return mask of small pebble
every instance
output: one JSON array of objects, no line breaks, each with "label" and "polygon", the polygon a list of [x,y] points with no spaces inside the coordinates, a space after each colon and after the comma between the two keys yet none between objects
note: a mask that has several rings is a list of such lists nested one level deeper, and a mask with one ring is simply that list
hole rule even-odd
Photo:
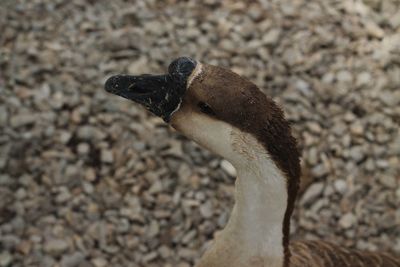
[{"label": "small pebble", "polygon": [[236,177],[237,173],[236,174],[236,169],[234,167],[230,162],[226,160],[222,160],[220,164],[222,169],[232,177]]},{"label": "small pebble", "polygon": [[357,220],[354,214],[350,213],[348,213],[346,214],[340,218],[339,223],[339,225],[345,229],[347,229],[354,225],[355,224]]}]

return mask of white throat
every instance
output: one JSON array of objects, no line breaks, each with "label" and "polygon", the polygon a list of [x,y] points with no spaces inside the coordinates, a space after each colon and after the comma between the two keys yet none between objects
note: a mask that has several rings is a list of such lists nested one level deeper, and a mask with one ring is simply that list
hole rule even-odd
[{"label": "white throat", "polygon": [[[229,266],[234,267],[238,266],[245,267],[249,266],[260,267],[282,267],[284,255],[282,226],[287,205],[287,194],[286,179],[262,146],[250,135],[231,131],[231,138],[234,144],[232,152],[241,155],[241,161],[234,162],[238,175],[236,182],[235,204],[228,223],[224,230],[218,235],[214,245],[205,255],[198,266]],[[219,260],[224,265],[216,265]]]}]

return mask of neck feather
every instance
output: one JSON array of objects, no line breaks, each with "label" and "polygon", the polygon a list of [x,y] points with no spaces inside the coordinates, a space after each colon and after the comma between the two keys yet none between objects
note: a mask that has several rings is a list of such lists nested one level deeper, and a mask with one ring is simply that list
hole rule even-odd
[{"label": "neck feather", "polygon": [[[274,140],[261,139],[259,135],[243,131],[231,125],[202,116],[197,116],[195,125],[181,124],[187,128],[182,128],[187,136],[217,154],[230,161],[236,168],[238,175],[236,183],[235,205],[232,211],[231,217],[226,227],[217,237],[213,245],[203,256],[197,267],[221,267],[225,266],[234,267],[288,267],[290,255],[288,248],[289,242],[290,217],[293,209],[298,185],[299,173],[299,159],[294,140],[290,133],[290,129],[287,124],[280,123],[285,131],[274,128],[277,132],[262,135]],[[285,137],[286,143],[276,140],[277,136]]]},{"label": "neck feather", "polygon": [[[272,159],[264,154],[259,154],[252,158],[254,159],[244,164],[236,165],[238,176],[235,187],[235,205],[233,209],[228,223],[224,230],[218,235],[214,245],[204,256],[199,267],[208,266],[229,266],[234,267],[238,266],[245,267],[249,266],[260,267],[283,267],[285,257],[283,224],[285,219],[288,198],[287,193],[286,178],[275,164]],[[229,265],[219,265],[218,262],[220,262]]]},{"label": "neck feather", "polygon": [[247,250],[246,252],[250,258],[258,258],[265,262],[269,262],[271,266],[283,266],[284,253],[283,240],[283,225],[285,213],[287,205],[287,197],[286,180],[283,176],[280,171],[270,159],[265,157],[244,169],[238,169],[238,177],[236,182],[235,205],[229,222],[226,228],[227,233],[235,236]]}]

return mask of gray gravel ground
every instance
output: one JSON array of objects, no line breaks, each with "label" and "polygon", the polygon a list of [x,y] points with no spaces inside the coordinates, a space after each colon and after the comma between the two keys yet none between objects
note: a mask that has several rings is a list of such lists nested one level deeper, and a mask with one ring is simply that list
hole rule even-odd
[{"label": "gray gravel ground", "polygon": [[305,179],[313,182],[299,200],[293,222],[293,238],[319,238],[362,249],[385,250],[400,253],[400,2],[396,0],[336,0],[266,0],[242,2],[209,0],[169,1],[17,0],[1,0],[0,8],[0,266],[82,267],[191,266],[216,232],[226,223],[233,201],[234,170],[224,161],[185,139],[137,105],[105,93],[102,88],[106,78],[115,73],[161,73],[176,56],[187,55],[208,63],[226,66],[254,81],[283,106],[301,144]]}]

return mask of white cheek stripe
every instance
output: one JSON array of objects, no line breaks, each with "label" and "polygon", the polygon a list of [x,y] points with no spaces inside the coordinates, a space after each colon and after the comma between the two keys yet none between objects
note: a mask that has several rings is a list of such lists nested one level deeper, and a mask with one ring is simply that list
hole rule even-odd
[{"label": "white cheek stripe", "polygon": [[[197,62],[197,64],[195,68],[189,77],[187,81],[187,85],[186,89],[188,89],[193,81],[202,71],[202,64],[199,62]],[[178,111],[182,103],[182,98],[179,103],[175,109],[171,112],[170,117],[177,111]]]},{"label": "white cheek stripe", "polygon": [[202,72],[202,64],[199,62],[197,62],[197,64],[195,68],[189,77],[187,81],[187,88],[189,88],[194,79]]},{"label": "white cheek stripe", "polygon": [[178,111],[181,105],[182,101],[182,99],[181,99],[177,106],[170,114],[170,119],[176,111]]}]

